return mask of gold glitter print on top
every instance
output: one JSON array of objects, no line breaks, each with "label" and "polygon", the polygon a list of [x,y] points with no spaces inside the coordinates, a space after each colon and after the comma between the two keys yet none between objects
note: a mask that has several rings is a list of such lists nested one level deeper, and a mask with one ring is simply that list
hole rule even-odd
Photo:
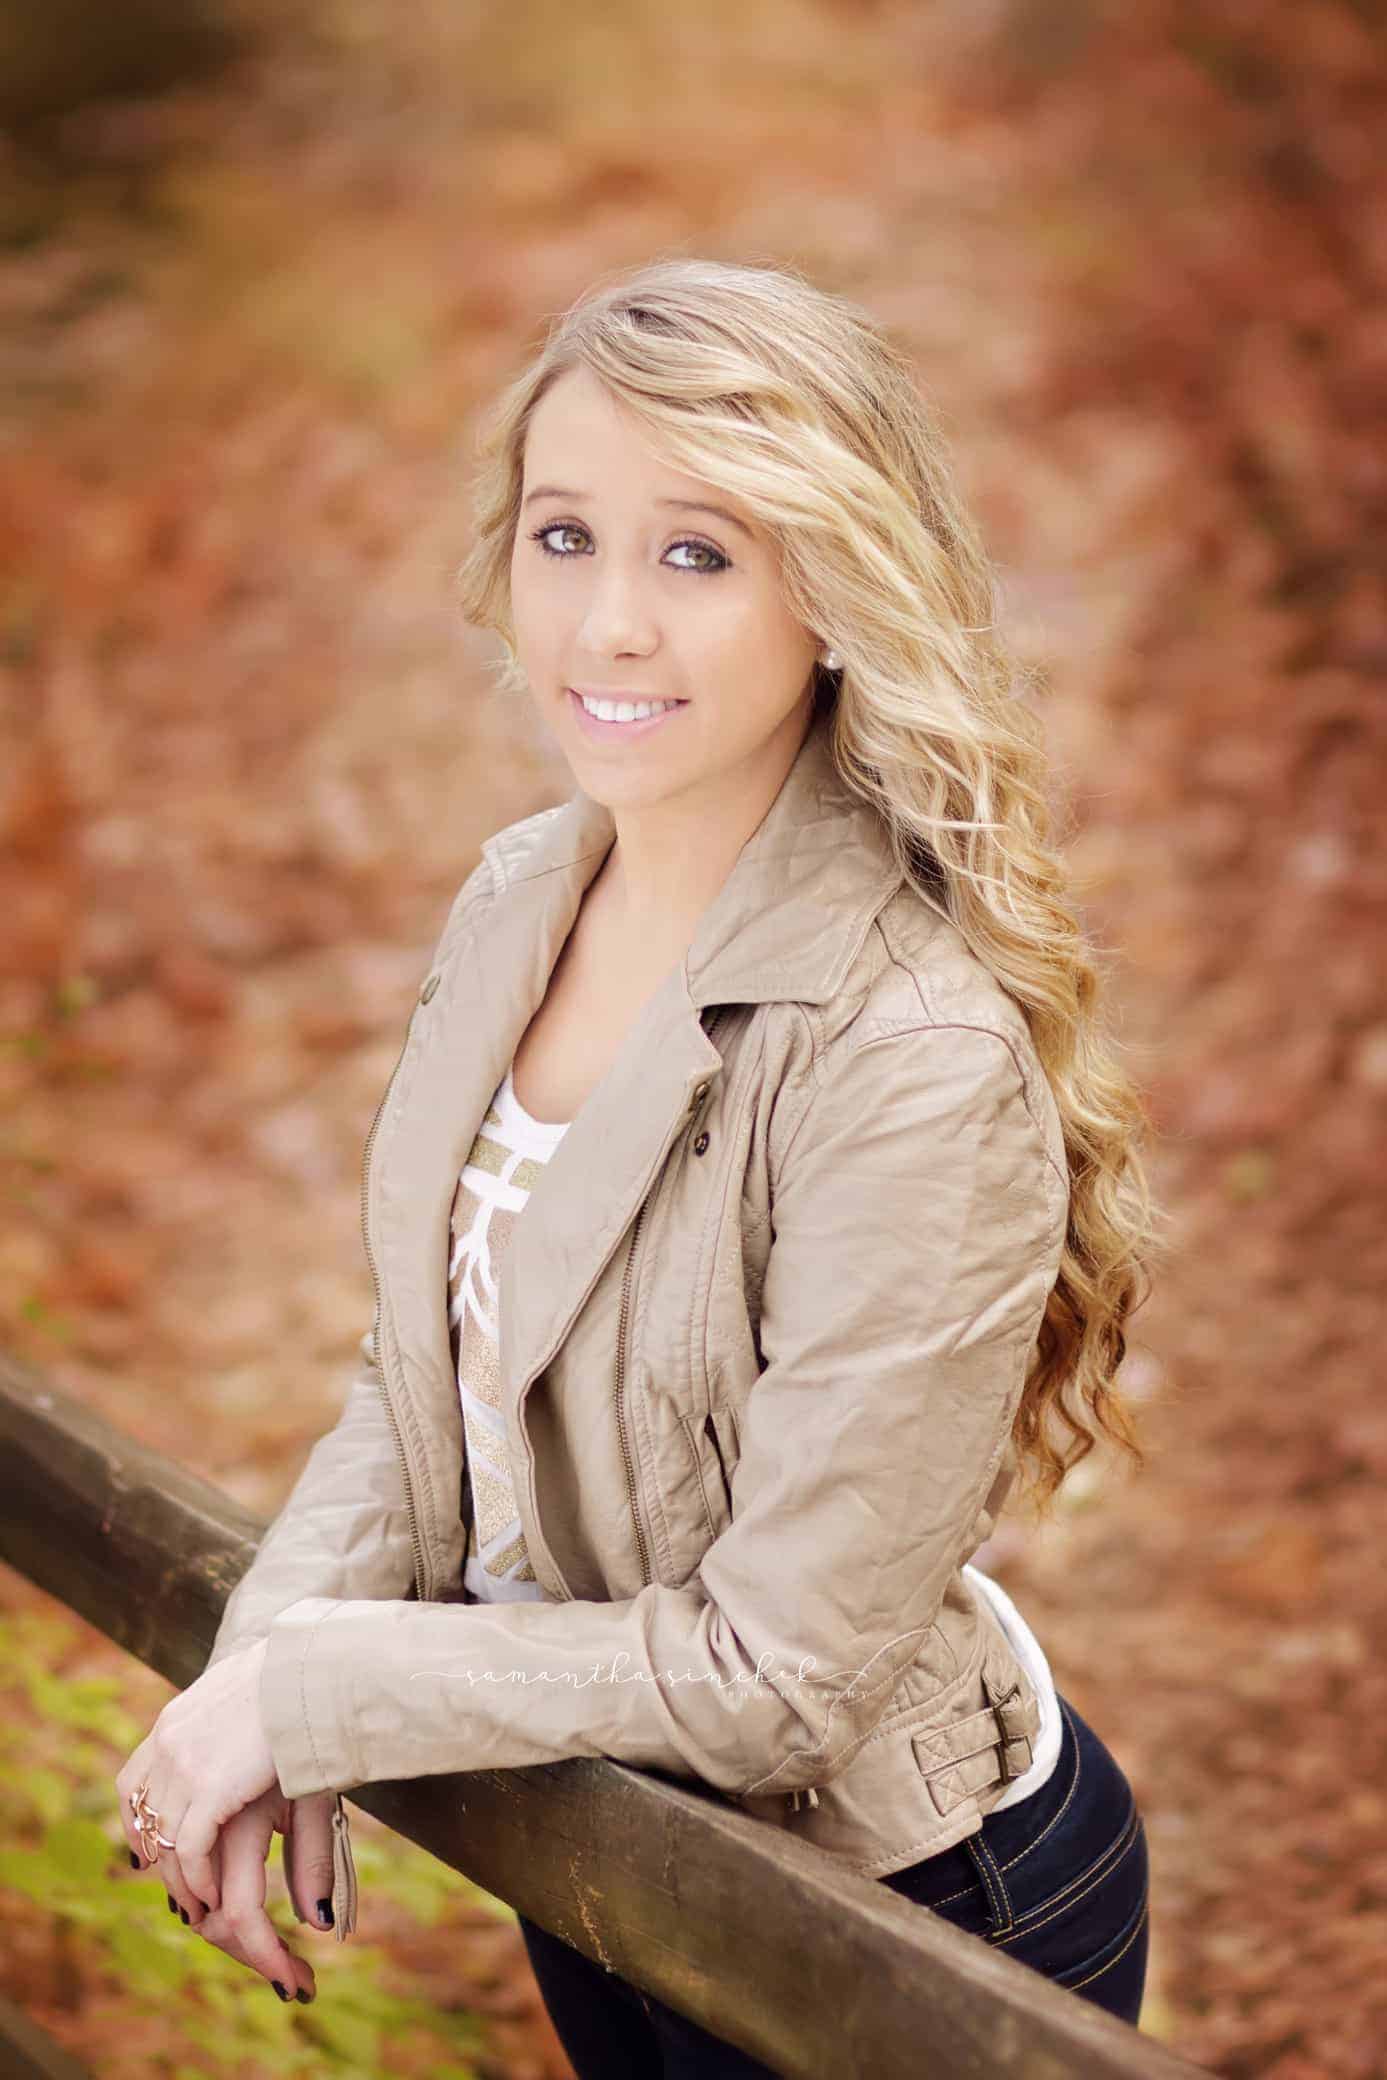
[{"label": "gold glitter print on top", "polygon": [[518,1513],[500,1404],[497,1299],[499,1267],[513,1230],[540,1170],[567,1130],[567,1123],[536,1122],[518,1103],[508,1070],[467,1156],[455,1188],[451,1214],[448,1296],[451,1342],[464,1423],[472,1510],[464,1567],[464,1588],[479,1601],[544,1600],[531,1566]]}]

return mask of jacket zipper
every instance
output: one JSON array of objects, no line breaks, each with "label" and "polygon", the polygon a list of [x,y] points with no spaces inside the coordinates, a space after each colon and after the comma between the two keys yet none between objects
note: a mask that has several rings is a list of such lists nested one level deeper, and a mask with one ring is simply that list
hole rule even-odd
[{"label": "jacket zipper", "polygon": [[[649,1198],[641,1204],[634,1223],[625,1263],[618,1324],[615,1381],[615,1408],[618,1432],[627,1483],[629,1501],[640,1561],[642,1582],[648,1585],[653,1578],[638,1502],[638,1490],[625,1418],[625,1353],[634,1257]],[[689,1109],[682,1131],[687,1132],[702,1108],[705,1098],[699,1098]],[[715,1013],[707,1029],[710,1038],[724,1014],[721,1006]]]},{"label": "jacket zipper", "polygon": [[364,1145],[361,1181],[361,1222],[363,1241],[373,1286],[374,1306],[372,1337],[379,1377],[379,1388],[398,1457],[414,1556],[416,1598],[425,1600],[426,1559],[418,1521],[407,1458],[397,1416],[386,1385],[384,1352],[381,1334],[381,1290],[378,1266],[371,1245],[367,1213],[368,1203],[370,1159],[378,1127],[409,1043],[413,1020],[412,1012],[399,1055],[377,1107]]}]

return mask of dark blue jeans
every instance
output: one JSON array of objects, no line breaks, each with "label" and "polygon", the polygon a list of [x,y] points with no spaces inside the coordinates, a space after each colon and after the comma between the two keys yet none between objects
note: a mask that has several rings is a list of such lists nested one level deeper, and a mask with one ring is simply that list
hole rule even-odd
[{"label": "dark blue jeans", "polygon": [[[986,1815],[981,1830],[962,1843],[878,1881],[1134,2025],[1139,2017],[1146,1972],[1148,1937],[1148,1858],[1145,1832],[1129,1782],[1105,1744],[1062,1696],[1062,1748],[1048,1782],[1013,1807]],[[549,2016],[579,2080],[606,2080],[618,2073],[632,2080],[775,2080],[772,2071],[520,1915],[521,1932]]]}]

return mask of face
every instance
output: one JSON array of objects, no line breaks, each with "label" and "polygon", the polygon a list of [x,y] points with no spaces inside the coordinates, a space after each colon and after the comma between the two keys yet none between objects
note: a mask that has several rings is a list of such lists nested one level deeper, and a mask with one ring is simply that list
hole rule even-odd
[{"label": "face", "polygon": [[[557,379],[534,409],[527,435],[521,508],[510,572],[516,650],[541,712],[585,792],[613,807],[648,807],[675,795],[705,794],[712,803],[766,775],[773,795],[812,717],[812,668],[820,645],[782,601],[775,547],[729,494],[654,460],[635,421],[589,371],[579,368]],[[621,703],[675,703],[644,720],[601,719],[583,710],[583,694]]]}]

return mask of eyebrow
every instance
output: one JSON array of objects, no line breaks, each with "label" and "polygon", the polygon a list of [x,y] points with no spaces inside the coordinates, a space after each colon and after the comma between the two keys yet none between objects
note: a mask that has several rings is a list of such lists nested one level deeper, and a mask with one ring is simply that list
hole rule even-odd
[{"label": "eyebrow", "polygon": [[[750,539],[752,530],[734,514],[722,506],[704,502],[671,498],[655,500],[656,505],[713,514],[736,528]],[[590,494],[569,488],[545,485],[530,492],[522,502],[522,509],[539,499],[549,497],[579,500],[587,498]]]}]

